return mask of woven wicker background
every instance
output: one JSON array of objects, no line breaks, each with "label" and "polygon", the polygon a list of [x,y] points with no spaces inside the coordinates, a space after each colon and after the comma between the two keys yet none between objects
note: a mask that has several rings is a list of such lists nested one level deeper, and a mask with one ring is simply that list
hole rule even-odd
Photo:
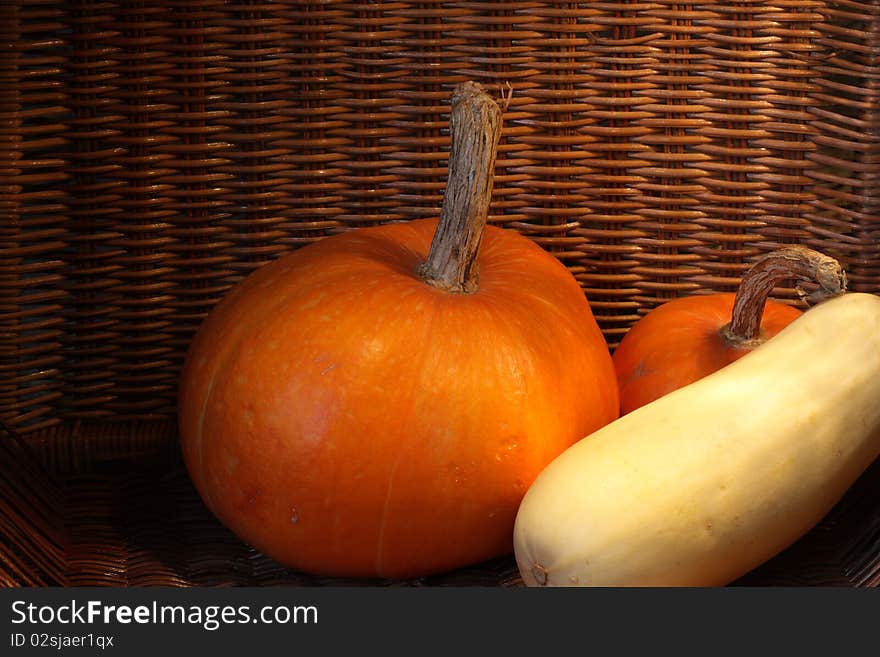
[{"label": "woven wicker background", "polygon": [[[800,0],[561,2],[389,2],[197,0],[6,0],[0,9],[0,419],[38,448],[45,466],[60,474],[66,504],[107,511],[84,541],[93,551],[128,555],[119,578],[135,580],[137,527],[112,524],[112,496],[147,492],[157,475],[180,477],[173,427],[177,377],[186,347],[201,319],[231,285],[262,263],[329,234],[375,223],[437,216],[446,180],[448,98],[455,83],[470,79],[513,92],[500,147],[490,221],[527,235],[559,257],[581,283],[612,348],[637,317],[673,296],[734,288],[751,259],[784,243],[801,242],[841,259],[853,290],[880,292],[880,113],[880,1]],[[96,452],[115,467],[93,470]],[[108,482],[122,475],[126,494]],[[141,464],[157,460],[169,466],[155,470]],[[795,302],[787,287],[776,296]]]}]

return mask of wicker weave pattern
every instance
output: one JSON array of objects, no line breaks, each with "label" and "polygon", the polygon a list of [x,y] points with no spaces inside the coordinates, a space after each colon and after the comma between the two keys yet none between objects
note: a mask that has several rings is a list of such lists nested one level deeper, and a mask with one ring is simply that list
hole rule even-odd
[{"label": "wicker weave pattern", "polygon": [[878,131],[876,54],[880,8],[876,3],[808,0],[681,3],[420,2],[103,2],[46,2],[4,3],[3,110],[3,376],[0,411],[12,426],[35,431],[63,419],[152,419],[172,417],[176,378],[186,346],[200,320],[229,286],[266,260],[336,231],[382,222],[437,216],[446,174],[448,96],[453,84],[470,78],[513,93],[500,149],[491,221],[522,232],[558,256],[580,281],[612,346],[639,315],[672,296],[733,287],[750,259],[785,242],[804,242],[842,259],[855,290],[880,291],[876,182]]}]

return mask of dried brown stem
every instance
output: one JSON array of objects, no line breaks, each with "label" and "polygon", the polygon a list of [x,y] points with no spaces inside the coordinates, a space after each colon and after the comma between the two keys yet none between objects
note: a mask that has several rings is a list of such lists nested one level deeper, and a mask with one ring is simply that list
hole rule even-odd
[{"label": "dried brown stem", "polygon": [[814,250],[801,246],[791,246],[782,248],[768,254],[757,261],[744,274],[736,295],[730,323],[722,329],[722,335],[729,344],[740,346],[753,346],[760,343],[760,327],[766,302],[773,289],[783,281],[791,279],[819,284],[818,289],[808,296],[798,290],[809,302],[814,303],[845,292],[847,283],[845,273],[837,260]]},{"label": "dried brown stem", "polygon": [[440,218],[427,259],[420,267],[419,274],[424,281],[447,292],[470,293],[477,289],[477,270],[476,261],[491,199],[496,155],[502,124],[502,108],[475,82],[466,82],[456,87],[453,94],[450,121],[451,145],[447,182]]}]

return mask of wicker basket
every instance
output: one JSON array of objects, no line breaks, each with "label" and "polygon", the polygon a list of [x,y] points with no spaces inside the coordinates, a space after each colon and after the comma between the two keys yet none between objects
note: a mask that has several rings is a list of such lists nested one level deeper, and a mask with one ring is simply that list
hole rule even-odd
[{"label": "wicker basket", "polygon": [[[175,429],[176,382],[183,354],[200,320],[231,285],[276,256],[330,234],[365,225],[437,216],[446,177],[448,100],[454,84],[472,78],[490,89],[513,88],[498,157],[491,222],[521,232],[557,256],[581,283],[612,349],[637,317],[673,296],[733,289],[752,259],[785,243],[804,243],[841,260],[853,290],[880,293],[880,4],[875,0],[535,2],[390,2],[202,0],[6,0],[0,8],[0,255],[0,414],[7,430],[0,441],[0,582],[9,585],[226,585],[339,583],[286,570],[236,540],[199,502],[178,456]],[[740,584],[880,585],[880,467],[874,466],[816,530]],[[512,557],[441,576],[393,584],[519,585]],[[794,290],[784,286],[774,296],[798,304]]]}]

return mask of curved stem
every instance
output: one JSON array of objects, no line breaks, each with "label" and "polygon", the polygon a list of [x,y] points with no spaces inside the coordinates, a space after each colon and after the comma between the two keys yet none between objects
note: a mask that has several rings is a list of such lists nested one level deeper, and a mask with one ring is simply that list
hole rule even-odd
[{"label": "curved stem", "polygon": [[845,292],[847,283],[845,273],[837,260],[814,250],[801,246],[791,246],[779,249],[766,255],[755,262],[744,274],[737,292],[732,312],[731,322],[722,329],[722,335],[729,344],[737,346],[754,346],[760,343],[760,327],[766,302],[773,289],[781,282],[791,279],[817,283],[819,288],[809,296],[797,287],[799,294],[811,304]]},{"label": "curved stem", "polygon": [[425,282],[447,292],[470,293],[477,289],[477,271],[476,260],[491,201],[497,147],[501,131],[503,109],[475,82],[466,82],[457,86],[453,93],[450,120],[451,146],[447,181],[440,218],[427,259],[419,269],[419,275]]}]

